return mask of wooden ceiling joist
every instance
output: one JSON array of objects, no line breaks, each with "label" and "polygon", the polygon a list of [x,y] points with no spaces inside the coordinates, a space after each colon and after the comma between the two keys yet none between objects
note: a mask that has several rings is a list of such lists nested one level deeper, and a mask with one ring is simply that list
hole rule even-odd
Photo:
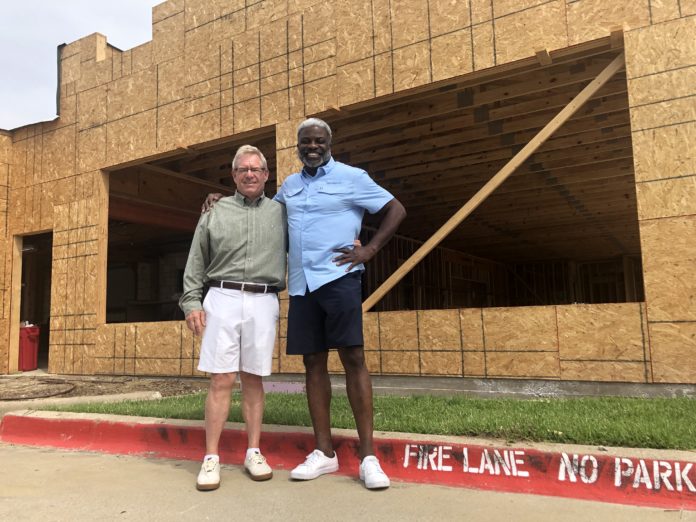
[{"label": "wooden ceiling joist", "polygon": [[624,67],[624,56],[622,52],[617,56],[557,115],[526,145],[483,187],[454,215],[439,229],[376,290],[363,302],[363,311],[368,311],[388,292],[434,248],[491,194],[521,165],[534,153],[537,148],[557,130],[589,99],[620,70]]}]

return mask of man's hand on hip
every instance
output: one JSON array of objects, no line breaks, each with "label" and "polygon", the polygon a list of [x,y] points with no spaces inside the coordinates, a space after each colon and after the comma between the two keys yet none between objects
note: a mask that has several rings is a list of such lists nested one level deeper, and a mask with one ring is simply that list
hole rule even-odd
[{"label": "man's hand on hip", "polygon": [[195,310],[186,315],[186,323],[189,329],[197,336],[201,335],[206,324],[205,311],[201,310]]}]

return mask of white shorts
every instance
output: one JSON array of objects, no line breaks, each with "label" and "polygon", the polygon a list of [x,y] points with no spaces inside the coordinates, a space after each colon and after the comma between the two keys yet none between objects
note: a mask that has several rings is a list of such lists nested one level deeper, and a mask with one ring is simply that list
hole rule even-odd
[{"label": "white shorts", "polygon": [[198,370],[210,373],[231,373],[240,371],[261,376],[271,375],[273,350],[276,338],[276,328],[279,315],[279,303],[276,293],[258,294],[229,289],[210,288],[202,305],[206,315],[206,325],[202,340]]}]

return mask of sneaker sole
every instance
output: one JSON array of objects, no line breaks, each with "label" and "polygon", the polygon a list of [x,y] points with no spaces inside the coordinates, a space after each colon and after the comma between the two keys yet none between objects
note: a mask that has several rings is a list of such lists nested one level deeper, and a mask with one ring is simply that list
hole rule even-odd
[{"label": "sneaker sole", "polygon": [[273,473],[272,471],[269,473],[261,475],[256,475],[252,474],[249,470],[245,468],[246,473],[247,473],[252,480],[257,481],[264,481],[269,480],[273,477]]},{"label": "sneaker sole", "polygon": [[369,487],[365,482],[365,487],[370,490],[377,489],[386,489],[390,487],[390,481],[385,481],[387,482],[381,482],[374,484],[369,485]]},{"label": "sneaker sole", "polygon": [[335,465],[335,468],[330,468],[321,470],[314,474],[310,475],[302,475],[291,472],[290,477],[295,480],[313,480],[325,474],[333,473],[338,471],[339,467]]},{"label": "sneaker sole", "polygon": [[219,488],[220,484],[221,483],[218,483],[214,484],[196,484],[196,486],[197,490],[202,491],[209,491],[214,490]]}]

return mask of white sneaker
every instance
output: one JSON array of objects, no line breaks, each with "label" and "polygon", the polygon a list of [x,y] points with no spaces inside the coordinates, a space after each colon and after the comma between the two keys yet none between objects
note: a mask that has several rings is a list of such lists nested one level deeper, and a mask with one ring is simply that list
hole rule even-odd
[{"label": "white sneaker", "polygon": [[272,470],[268,464],[265,457],[259,453],[253,453],[245,459],[244,466],[245,469],[252,479],[252,480],[259,481],[267,480],[272,478],[273,474]]},{"label": "white sneaker", "polygon": [[204,460],[197,478],[197,482],[196,486],[198,490],[204,491],[217,489],[220,484],[220,466],[219,461],[211,458]]},{"label": "white sneaker", "polygon": [[364,458],[360,464],[359,473],[359,478],[363,481],[367,489],[381,489],[390,487],[390,480],[381,468],[378,460],[375,456],[371,455]]},{"label": "white sneaker", "polygon": [[330,458],[325,455],[322,451],[316,449],[307,456],[305,462],[299,465],[291,471],[290,475],[292,479],[301,480],[309,480],[314,479],[324,474],[337,471],[339,468],[337,456],[334,451],[334,457]]}]

